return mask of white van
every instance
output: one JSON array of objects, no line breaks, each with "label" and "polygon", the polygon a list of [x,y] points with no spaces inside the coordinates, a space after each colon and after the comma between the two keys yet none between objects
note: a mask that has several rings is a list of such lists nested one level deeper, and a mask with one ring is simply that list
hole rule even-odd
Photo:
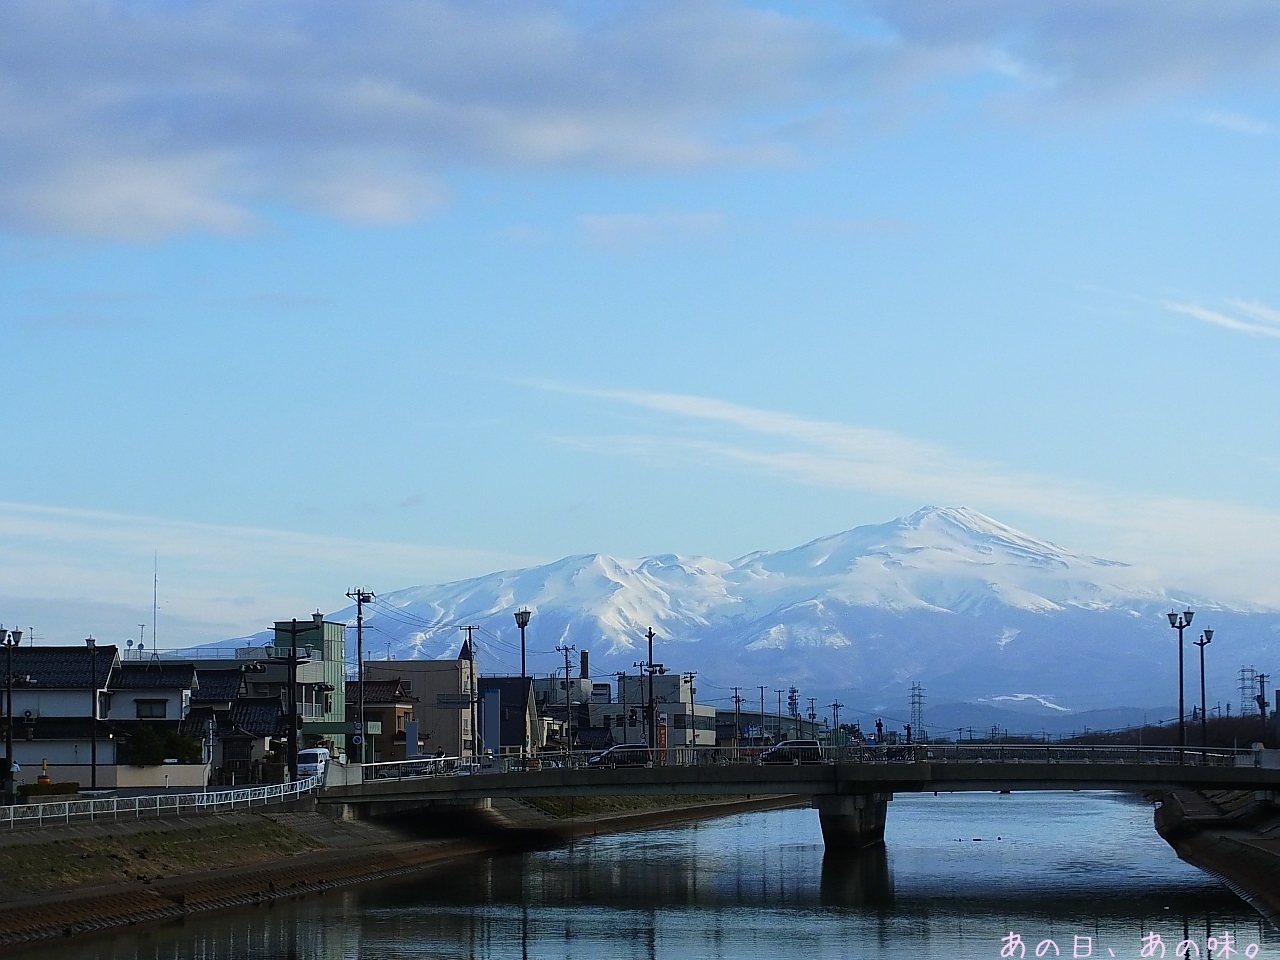
[{"label": "white van", "polygon": [[311,777],[319,777],[323,782],[328,764],[331,758],[330,752],[327,748],[318,747],[299,750],[297,757],[298,776],[301,780]]}]

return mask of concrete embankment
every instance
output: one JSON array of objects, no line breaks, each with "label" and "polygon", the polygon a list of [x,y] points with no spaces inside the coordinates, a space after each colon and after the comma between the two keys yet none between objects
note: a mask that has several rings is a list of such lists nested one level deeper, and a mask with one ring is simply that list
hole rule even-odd
[{"label": "concrete embankment", "polygon": [[1256,800],[1253,793],[1238,791],[1203,792],[1179,791],[1165,796],[1154,817],[1157,830],[1183,860],[1214,876],[1252,905],[1276,927],[1280,929],[1280,807],[1268,801]]},{"label": "concrete embankment", "polygon": [[575,838],[676,824],[743,812],[808,804],[799,798],[758,798],[691,802],[673,797],[665,807],[646,797],[639,808],[600,811],[589,806],[571,816],[556,816],[515,801],[501,801],[448,822],[451,838],[426,836],[411,820],[382,822],[336,822],[307,809],[271,814],[244,813],[149,822],[109,822],[0,834],[0,948],[56,937],[88,933],[230,907],[247,906],[363,882],[393,878],[455,860],[559,844]]}]

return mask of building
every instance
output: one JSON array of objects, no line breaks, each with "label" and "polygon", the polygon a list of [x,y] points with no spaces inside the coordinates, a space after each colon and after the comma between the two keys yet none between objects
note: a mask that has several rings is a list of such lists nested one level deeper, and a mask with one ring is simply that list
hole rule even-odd
[{"label": "building", "polygon": [[405,691],[415,699],[410,718],[417,723],[420,750],[423,755],[434,755],[443,750],[446,756],[470,759],[476,756],[476,741],[473,735],[474,722],[478,717],[478,706],[474,701],[476,674],[474,660],[461,658],[454,660],[385,660],[364,662],[365,684],[372,680],[396,680],[402,683]]},{"label": "building", "polygon": [[481,677],[479,681],[480,699],[480,731],[482,748],[497,755],[531,756],[543,745],[539,739],[539,715],[535,705],[533,682],[529,677]]},{"label": "building", "polygon": [[594,705],[592,709],[600,718],[599,725],[609,730],[615,743],[646,743],[649,737],[648,726],[649,697],[651,689],[659,745],[670,747],[689,746],[713,746],[716,742],[716,710],[712,705],[695,703],[694,674],[657,673],[651,676],[619,674],[617,678],[617,702]]},{"label": "building", "polygon": [[367,747],[363,753],[356,751],[357,756],[363,755],[364,762],[382,762],[408,759],[422,755],[422,746],[417,722],[414,718],[414,708],[419,698],[410,695],[403,679],[369,679],[367,675],[363,684],[356,680],[346,680],[345,689],[348,723],[355,723],[362,717],[359,708],[361,690],[363,686],[364,702],[362,737],[367,738]]},{"label": "building", "polygon": [[96,644],[85,646],[16,647],[5,652],[14,682],[6,716],[12,716],[15,760],[24,768],[38,768],[45,761],[58,768],[60,776],[86,784],[108,785],[99,768],[115,764],[117,743],[111,729],[104,721],[111,708],[110,680],[120,663],[117,646]]}]

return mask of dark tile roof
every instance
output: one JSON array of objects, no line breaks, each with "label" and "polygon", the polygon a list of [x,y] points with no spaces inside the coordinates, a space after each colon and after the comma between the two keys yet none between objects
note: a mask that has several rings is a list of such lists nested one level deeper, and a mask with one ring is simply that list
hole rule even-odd
[{"label": "dark tile roof", "polygon": [[287,731],[286,718],[279,701],[274,698],[247,698],[235,701],[228,712],[226,722],[229,727],[238,728],[256,737],[269,737]]},{"label": "dark tile roof", "polygon": [[[115,645],[98,645],[95,650],[82,646],[47,646],[17,647],[0,654],[0,672],[8,672],[7,657],[12,656],[12,671],[15,676],[30,676],[36,686],[46,689],[74,689],[87,691],[93,686],[105,690],[112,671],[119,666],[118,649]],[[96,682],[91,674],[96,666]]]},{"label": "dark tile roof", "polygon": [[192,693],[192,703],[206,703],[229,702],[235,700],[241,693],[244,674],[237,668],[221,669],[207,669],[196,666],[196,672],[200,688]]},{"label": "dark tile roof", "polygon": [[182,662],[163,662],[153,661],[124,663],[116,669],[111,679],[111,690],[122,690],[184,689],[193,691],[198,688],[197,672],[194,664]]},{"label": "dark tile roof", "polygon": [[[383,704],[410,704],[418,702],[419,698],[410,695],[406,689],[403,679],[365,679],[364,684],[364,704],[376,703]],[[347,680],[345,686],[346,703],[357,703],[360,698],[360,684],[358,680]]]}]

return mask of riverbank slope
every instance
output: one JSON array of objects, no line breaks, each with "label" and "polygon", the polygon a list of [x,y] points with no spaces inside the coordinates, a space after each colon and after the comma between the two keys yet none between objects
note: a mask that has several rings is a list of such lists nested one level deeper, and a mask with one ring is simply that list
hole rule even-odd
[{"label": "riverbank slope", "polygon": [[1155,815],[1155,828],[1181,859],[1216,877],[1280,929],[1280,807],[1268,801],[1255,799],[1254,793],[1238,791],[1196,792],[1179,791],[1165,796]]},{"label": "riverbank slope", "polygon": [[464,857],[497,855],[515,850],[549,846],[599,834],[651,828],[757,810],[808,805],[805,797],[759,798],[643,798],[602,810],[586,802],[567,816],[514,801],[502,801],[449,822],[450,838],[432,836],[410,820],[381,822],[333,821],[312,810],[217,815],[145,822],[109,822],[45,828],[0,835],[0,949],[54,937],[86,934],[122,926],[179,918],[194,912],[249,905],[403,875]]}]

